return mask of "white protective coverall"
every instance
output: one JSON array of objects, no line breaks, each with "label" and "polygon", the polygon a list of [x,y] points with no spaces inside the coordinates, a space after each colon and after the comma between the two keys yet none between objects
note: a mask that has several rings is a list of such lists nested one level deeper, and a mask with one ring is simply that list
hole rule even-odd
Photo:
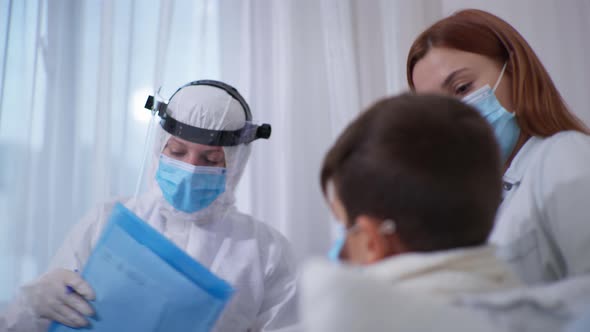
[{"label": "white protective coverall", "polygon": [[[135,198],[118,200],[137,215],[218,276],[231,284],[236,291],[216,325],[215,331],[264,331],[277,330],[295,324],[297,320],[296,277],[296,263],[287,240],[278,232],[267,225],[235,209],[234,191],[244,170],[250,151],[250,144],[242,144],[224,148],[227,172],[226,191],[207,207],[194,213],[187,213],[176,210],[165,199],[154,177],[161,152],[171,135],[157,125],[154,147],[146,178],[148,182],[144,193]],[[238,102],[222,89],[216,87],[199,85],[183,88],[173,96],[166,111],[180,122],[197,127],[216,130],[236,130],[244,127],[246,120],[244,110]],[[73,228],[51,262],[49,270],[63,268],[72,270],[81,268],[91,253],[116,201],[111,201],[92,210]],[[3,324],[0,320],[0,330],[17,331],[43,330],[49,322],[39,318],[27,307],[26,287],[5,315]]]}]

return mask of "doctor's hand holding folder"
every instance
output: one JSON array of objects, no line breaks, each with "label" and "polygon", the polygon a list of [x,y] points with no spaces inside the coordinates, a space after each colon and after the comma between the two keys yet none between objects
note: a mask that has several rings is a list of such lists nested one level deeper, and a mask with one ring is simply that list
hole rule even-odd
[{"label": "doctor's hand holding folder", "polygon": [[[114,208],[108,224],[82,272],[82,276],[94,290],[96,299],[91,304],[94,308],[95,314],[89,318],[90,326],[80,329],[75,329],[56,323],[51,324],[49,332],[77,331],[81,330],[114,332],[121,331],[208,331],[212,329],[234,291],[230,285],[213,274],[206,268],[197,262],[121,204],[117,204]],[[75,289],[67,289],[63,292],[73,291]]]}]

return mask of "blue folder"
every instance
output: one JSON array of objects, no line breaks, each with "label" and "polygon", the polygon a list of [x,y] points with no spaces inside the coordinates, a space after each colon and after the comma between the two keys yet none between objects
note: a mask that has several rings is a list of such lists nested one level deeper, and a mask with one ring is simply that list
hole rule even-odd
[{"label": "blue folder", "polygon": [[50,327],[49,332],[78,331],[82,330],[112,332],[155,331],[208,331],[212,329],[234,291],[228,283],[220,279],[200,264],[121,204],[116,204],[108,222],[82,273],[83,278],[89,283],[96,293],[96,300],[91,303],[96,312],[96,317],[90,317],[91,326],[79,329],[70,328],[55,322]]}]

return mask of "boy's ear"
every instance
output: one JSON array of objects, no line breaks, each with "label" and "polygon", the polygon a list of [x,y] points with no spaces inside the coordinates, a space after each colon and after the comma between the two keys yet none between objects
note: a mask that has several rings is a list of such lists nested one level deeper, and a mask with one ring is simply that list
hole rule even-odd
[{"label": "boy's ear", "polygon": [[380,231],[382,223],[380,219],[365,215],[358,216],[356,224],[358,225],[360,231],[365,234],[366,238],[367,263],[372,264],[391,256],[410,251],[404,245],[397,233],[389,234],[384,234]]}]

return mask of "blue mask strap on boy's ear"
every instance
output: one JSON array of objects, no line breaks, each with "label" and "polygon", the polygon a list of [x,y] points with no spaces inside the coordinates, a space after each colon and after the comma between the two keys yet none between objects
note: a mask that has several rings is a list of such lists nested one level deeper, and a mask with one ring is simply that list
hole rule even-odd
[{"label": "blue mask strap on boy's ear", "polygon": [[337,228],[338,233],[337,237],[328,253],[328,258],[332,261],[336,262],[340,261],[340,254],[343,248],[346,241],[346,234],[347,234],[346,230],[344,226],[338,223]]}]

